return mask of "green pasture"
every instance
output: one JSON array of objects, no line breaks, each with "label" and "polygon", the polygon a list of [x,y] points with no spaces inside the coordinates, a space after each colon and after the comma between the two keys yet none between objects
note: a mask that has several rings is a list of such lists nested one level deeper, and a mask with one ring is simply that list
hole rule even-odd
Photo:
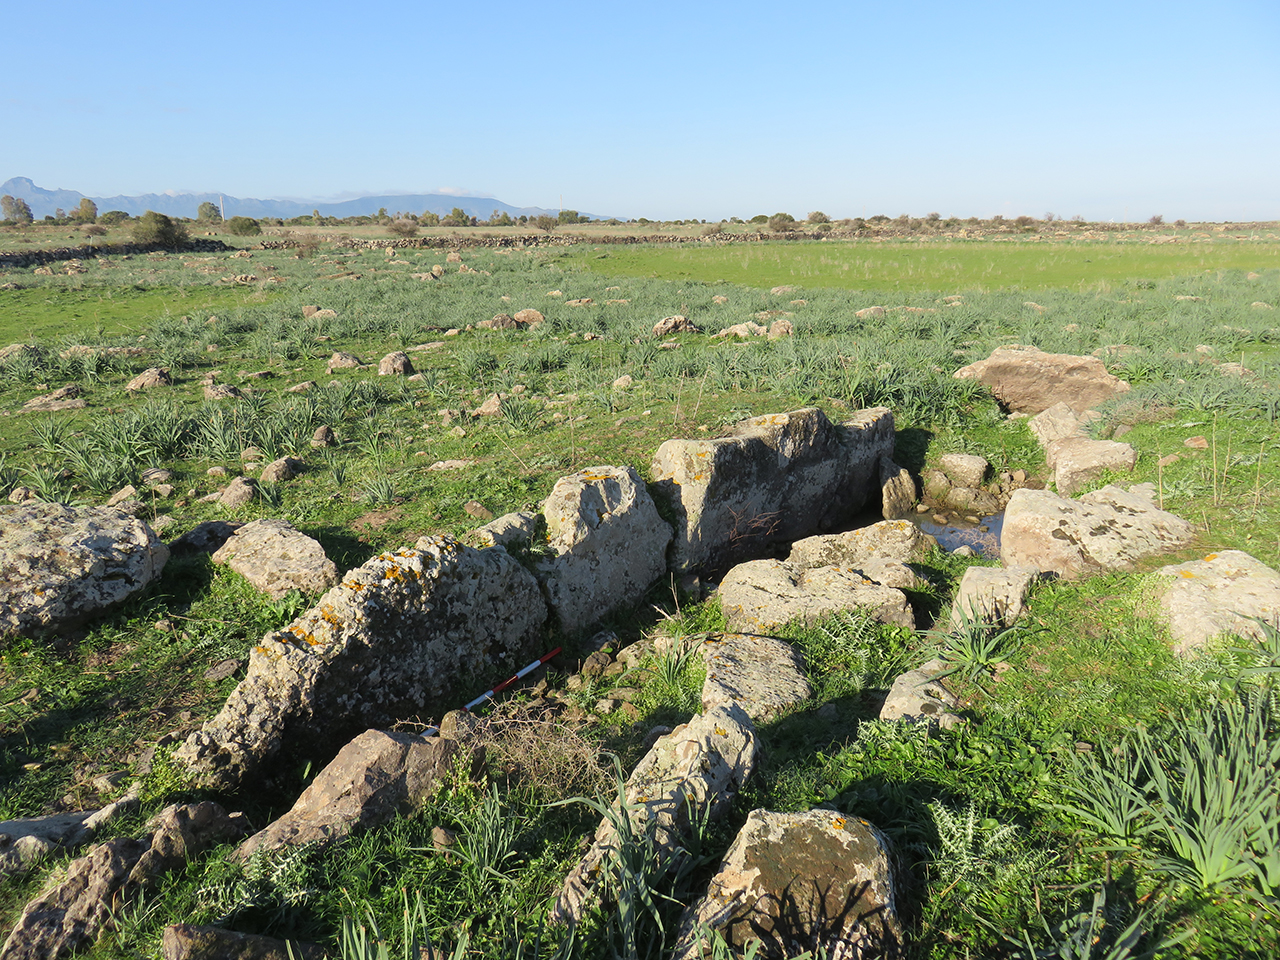
[{"label": "green pasture", "polygon": [[1235,270],[1260,272],[1280,268],[1280,242],[1217,239],[1186,243],[1112,242],[949,241],[945,242],[806,241],[724,245],[578,246],[564,253],[562,259],[603,275],[737,283],[754,288],[793,284],[802,288],[832,288],[914,293],[932,290],[944,294],[971,291],[1070,289],[1106,291],[1123,281],[1197,276]]}]

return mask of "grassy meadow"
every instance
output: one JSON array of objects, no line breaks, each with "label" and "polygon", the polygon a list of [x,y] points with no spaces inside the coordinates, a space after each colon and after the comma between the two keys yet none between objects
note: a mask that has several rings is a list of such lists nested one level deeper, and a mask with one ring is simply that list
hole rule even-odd
[{"label": "grassy meadow", "polygon": [[[1048,480],[1042,453],[1022,420],[1005,416],[984,389],[950,374],[1006,342],[1101,356],[1134,387],[1095,426],[1139,450],[1132,482],[1156,481],[1164,505],[1198,525],[1196,544],[1131,572],[1035,587],[1025,624],[1001,635],[934,629],[967,565],[992,561],[937,553],[927,563],[928,587],[911,594],[920,630],[879,626],[855,612],[782,632],[804,651],[816,696],[761,730],[763,765],[728,819],[699,833],[675,876],[627,875],[653,894],[650,908],[599,911],[572,935],[544,924],[548,904],[598,817],[583,801],[616,796],[614,757],[628,770],[653,724],[683,722],[699,708],[698,635],[724,626],[717,604],[656,587],[644,608],[609,619],[622,644],[661,634],[675,639],[632,674],[565,688],[584,637],[548,637],[568,649],[547,676],[564,709],[549,717],[529,690],[510,695],[487,719],[488,782],[457,780],[414,815],[338,845],[240,865],[216,849],[123,910],[87,957],[158,957],[162,927],[180,919],[322,942],[345,958],[404,955],[406,939],[426,933],[448,957],[663,957],[682,904],[697,896],[750,809],[805,810],[825,803],[882,827],[895,844],[910,957],[1271,957],[1280,952],[1280,825],[1276,699],[1280,633],[1181,662],[1150,608],[1155,566],[1233,547],[1280,567],[1280,243],[1208,233],[1206,243],[797,241],[759,244],[462,250],[465,274],[436,250],[354,251],[336,245],[233,253],[162,253],[84,260],[80,273],[1,270],[0,342],[33,344],[0,360],[0,497],[23,485],[43,499],[99,504],[150,466],[173,471],[171,496],[144,491],[147,518],[169,541],[205,519],[281,517],[320,541],[342,570],[434,531],[466,536],[476,503],[494,514],[537,506],[559,476],[598,463],[630,464],[647,476],[653,451],[670,436],[713,436],[743,417],[816,404],[835,420],[855,408],[886,404],[896,413],[898,462],[920,471],[946,452],[968,452]],[[299,614],[315,597],[270,601],[203,555],[173,557],[154,587],[71,636],[0,641],[0,820],[102,804],[101,774],[138,770],[160,738],[214,715],[240,675],[210,681],[204,674]],[[940,652],[958,667],[967,724],[935,734],[875,719],[891,679]],[[235,511],[199,499],[251,468],[242,453],[301,457],[307,470]],[[128,834],[165,803],[199,797],[159,748],[144,779],[143,812],[111,828]],[[261,827],[288,808],[316,770],[298,769],[291,789],[214,797]],[[5,925],[60,866],[57,858],[0,885]],[[722,327],[786,317],[796,332],[779,340],[713,338]],[[28,400],[75,382],[87,407],[52,413],[22,412]],[[546,321],[526,331],[475,330],[474,323],[530,306]],[[597,713],[596,704],[615,685],[639,688],[636,717]],[[403,348],[423,378],[377,377],[378,358]],[[656,343],[652,324],[678,312],[704,330]],[[146,367],[167,367],[175,384],[133,394],[124,384]],[[431,852],[435,826],[457,830],[465,857]],[[211,376],[244,392],[239,400],[205,401],[201,383]],[[340,349],[372,365],[329,373],[325,362]],[[508,397],[498,417],[470,416],[495,391]],[[313,430],[329,425],[340,442],[312,450]],[[414,277],[446,264],[439,281]],[[306,304],[334,312],[304,319]]]}]

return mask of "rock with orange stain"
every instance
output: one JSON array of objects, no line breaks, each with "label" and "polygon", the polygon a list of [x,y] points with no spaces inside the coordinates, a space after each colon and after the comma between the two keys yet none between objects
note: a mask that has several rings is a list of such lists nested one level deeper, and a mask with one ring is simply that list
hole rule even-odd
[{"label": "rock with orange stain", "polygon": [[1262,639],[1263,629],[1257,620],[1276,626],[1280,624],[1280,573],[1243,551],[1228,550],[1209,554],[1201,559],[1161,568],[1158,573],[1166,578],[1158,601],[1175,642],[1175,653],[1185,655],[1210,645],[1218,637],[1228,633],[1251,639]]}]

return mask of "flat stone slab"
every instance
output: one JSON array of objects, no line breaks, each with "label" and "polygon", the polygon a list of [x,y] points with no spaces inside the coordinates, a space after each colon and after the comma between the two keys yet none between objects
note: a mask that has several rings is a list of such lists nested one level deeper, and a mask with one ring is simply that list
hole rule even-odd
[{"label": "flat stone slab", "polygon": [[1098,478],[1106,471],[1131,473],[1136,465],[1137,453],[1131,445],[1111,440],[1097,440],[1084,437],[1066,437],[1052,442],[1046,450],[1046,462],[1055,470],[1055,484],[1060,495],[1070,496],[1091,480]]},{"label": "flat stone slab", "polygon": [[879,714],[879,719],[885,721],[903,720],[927,723],[947,730],[964,721],[954,713],[958,706],[957,698],[938,676],[948,669],[941,660],[934,659],[915,669],[899,676],[893,684]]},{"label": "flat stone slab", "polygon": [[1044,490],[1019,489],[1009,500],[1001,533],[1001,556],[1006,567],[1029,566],[1070,579],[1100,572],[1130,569],[1137,560],[1184,546],[1195,537],[1193,525],[1171,513],[1160,510],[1145,496],[1110,485],[1073,501]]},{"label": "flat stone slab", "polygon": [[937,543],[936,539],[924,533],[914,523],[904,519],[891,519],[842,533],[813,536],[793,542],[788,562],[808,568],[832,565],[858,566],[873,557],[905,563],[923,559]]},{"label": "flat stone slab", "polygon": [[1159,604],[1175,641],[1175,654],[1186,655],[1205,647],[1222,634],[1235,634],[1247,638],[1261,638],[1262,632],[1258,624],[1246,618],[1255,617],[1273,624],[1280,623],[1280,573],[1243,551],[1228,550],[1209,554],[1203,558],[1161,568],[1158,573],[1167,580],[1160,596]]},{"label": "flat stone slab", "polygon": [[1011,411],[1038,414],[1059,402],[1065,402],[1077,415],[1130,388],[1128,383],[1110,374],[1101,360],[1096,357],[1046,353],[1032,346],[1011,345],[998,348],[987,358],[962,368],[953,375],[958,379],[977,379],[988,387],[999,402]]},{"label": "flat stone slab", "polygon": [[250,522],[237,529],[212,555],[213,562],[227,564],[230,568],[248,579],[254,587],[274,598],[282,598],[292,590],[313,593],[323,592],[336,584],[339,578],[336,566],[326,555],[320,543],[297,530],[285,520],[263,519]]},{"label": "flat stone slab", "polygon": [[704,642],[700,649],[707,671],[702,691],[702,704],[705,711],[718,703],[738,702],[754,721],[772,719],[787,709],[808,699],[814,692],[805,675],[803,657],[790,644],[768,637],[732,633],[716,635]]},{"label": "flat stone slab", "polygon": [[773,560],[759,560],[737,565],[724,577],[719,589],[723,609],[730,627],[737,632],[766,633],[796,619],[811,623],[838,611],[860,608],[880,622],[896,623],[913,630],[915,625],[912,609],[901,590],[874,583],[860,571],[847,567],[828,566],[806,569],[792,563]]},{"label": "flat stone slab", "polygon": [[1024,615],[1026,598],[1030,587],[1040,576],[1040,571],[1033,567],[984,567],[972,566],[967,569],[960,582],[952,608],[950,620],[953,629],[960,629],[966,616],[969,620],[997,626],[1010,626]]},{"label": "flat stone slab", "polygon": [[798,950],[814,951],[815,955],[847,959],[899,956],[903,933],[896,911],[896,893],[888,842],[881,832],[866,821],[832,810],[816,809],[801,813],[779,813],[758,809],[751,812],[708,887],[706,895],[686,910],[679,926],[679,941],[672,955],[677,960],[701,960],[706,955],[697,935],[704,928],[723,935],[737,955],[755,941],[762,957],[795,956]]}]

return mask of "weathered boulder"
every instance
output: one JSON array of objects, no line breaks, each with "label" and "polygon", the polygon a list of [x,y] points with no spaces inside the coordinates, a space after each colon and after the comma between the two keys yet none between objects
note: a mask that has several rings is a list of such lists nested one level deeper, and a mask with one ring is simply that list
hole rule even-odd
[{"label": "weathered boulder", "polygon": [[519,323],[534,326],[543,322],[545,318],[541,312],[532,308],[525,308],[518,311],[513,315],[513,319]]},{"label": "weathered boulder", "polygon": [[478,329],[517,330],[527,327],[527,322],[519,320],[512,316],[501,312],[489,320],[478,321],[474,326]]},{"label": "weathered boulder", "polygon": [[175,755],[204,783],[228,790],[261,771],[264,762],[282,751],[327,763],[342,745],[360,731],[420,713],[440,712],[463,692],[463,683],[512,672],[531,651],[548,613],[536,580],[500,547],[476,551],[447,536],[420,538],[416,548],[381,554],[349,573],[312,608],[283,630],[268,633],[250,654],[248,673],[218,714],[184,742]]},{"label": "weathered boulder", "polygon": [[160,876],[181,865],[187,858],[243,834],[242,815],[228,816],[218,804],[207,802],[166,807],[149,824],[144,839],[117,838],[98,845],[68,866],[64,880],[27,904],[0,952],[0,960],[58,960],[92,941],[114,913],[152,887]]},{"label": "weathered boulder", "polygon": [[1030,587],[1040,576],[1040,571],[1032,567],[985,567],[971,566],[964,572],[953,603],[950,619],[953,629],[960,629],[966,620],[1004,627],[1010,626],[1024,615],[1026,597]]},{"label": "weathered boulder", "polygon": [[277,519],[260,519],[246,524],[235,531],[212,555],[213,562],[226,564],[246,578],[258,589],[275,598],[281,598],[292,590],[314,593],[326,590],[338,583],[338,570],[317,541],[301,533],[286,521]]},{"label": "weathered boulder", "polygon": [[131,792],[101,809],[52,814],[41,816],[0,822],[0,877],[23,871],[45,856],[57,851],[71,849],[92,841],[100,828],[122,814],[133,811],[138,805],[137,793]]},{"label": "weathered boulder", "polygon": [[935,658],[918,668],[898,676],[893,683],[879,714],[879,719],[885,721],[907,720],[913,722],[922,722],[948,730],[963,721],[954,713],[958,706],[958,699],[944,684],[939,675],[946,671],[946,665]]},{"label": "weathered boulder", "polygon": [[540,514],[529,511],[517,511],[499,517],[475,529],[471,535],[482,546],[504,546],[521,543],[530,544],[544,522]]},{"label": "weathered boulder", "polygon": [[333,761],[320,772],[287,813],[245,841],[236,854],[245,859],[257,851],[329,841],[369,828],[414,810],[442,785],[461,749],[459,741],[437,737],[425,739],[421,735],[367,730],[343,747]]},{"label": "weathered boulder", "polygon": [[796,618],[811,623],[841,610],[862,609],[879,622],[896,623],[914,630],[915,623],[912,610],[902,590],[874,583],[861,572],[847,567],[829,566],[806,568],[790,562],[759,560],[736,565],[723,579],[719,591],[723,611],[732,630],[743,632],[769,632]]},{"label": "weathered boulder", "polygon": [[228,507],[235,507],[244,505],[250,502],[257,495],[257,481],[243,476],[234,478],[225,488],[216,495],[217,501],[222,505]]},{"label": "weathered boulder", "polygon": [[1042,448],[1047,449],[1054,441],[1067,438],[1085,436],[1085,425],[1098,416],[1094,410],[1086,411],[1079,417],[1067,402],[1060,401],[1027,420],[1027,426],[1036,438]]},{"label": "weathered boulder", "polygon": [[988,461],[980,456],[956,453],[943,455],[939,460],[939,467],[954,485],[962,487],[979,488],[984,480],[989,467]]},{"label": "weathered boulder", "polygon": [[196,553],[201,552],[212,553],[218,550],[245,523],[238,521],[206,521],[197,525],[185,534],[169,544],[170,550],[174,553]]},{"label": "weathered boulder", "polygon": [[674,960],[702,960],[705,954],[698,937],[703,928],[719,933],[736,953],[757,942],[758,957],[779,960],[806,951],[836,960],[899,956],[904,935],[896,908],[896,891],[887,839],[868,822],[833,810],[816,809],[801,813],[780,813],[753,809],[709,884],[706,896],[687,908],[681,920]]},{"label": "weathered boulder", "polygon": [[269,483],[275,483],[287,481],[293,479],[301,473],[305,465],[302,461],[292,457],[285,456],[273,461],[263,468],[259,478],[260,482]]},{"label": "weathered boulder", "polygon": [[1147,497],[1110,485],[1073,501],[1044,490],[1019,489],[1008,503],[1001,533],[1001,559],[1006,566],[1031,566],[1070,579],[1097,572],[1128,569],[1139,559],[1183,546],[1194,538],[1194,529],[1187,521],[1157,508]]},{"label": "weathered boulder", "polygon": [[1036,347],[1013,345],[997,348],[988,358],[957,370],[954,376],[959,379],[977,379],[987,386],[1002,405],[1013,412],[1037,414],[1062,400],[1078,415],[1130,388],[1128,383],[1108,373],[1102,361],[1096,357],[1044,353]]},{"label": "weathered boulder", "polygon": [[1075,436],[1061,438],[1050,443],[1046,450],[1046,462],[1055,472],[1055,482],[1059,493],[1069,497],[1089,481],[1102,475],[1104,471],[1123,472],[1132,472],[1136,464],[1137,454],[1132,445],[1108,440],[1098,440]]},{"label": "weathered boulder", "polygon": [[686,317],[682,315],[672,315],[664,318],[655,323],[652,331],[653,337],[662,337],[679,333],[697,333],[702,331]]},{"label": "weathered boulder", "polygon": [[83,409],[88,404],[80,395],[82,391],[79,385],[73,383],[57,389],[49,393],[32,398],[23,404],[22,412],[53,412],[74,409]]},{"label": "weathered boulder", "polygon": [[917,500],[917,494],[915,482],[908,470],[900,466],[888,456],[883,456],[880,462],[880,476],[882,515],[887,521],[910,515]]},{"label": "weathered boulder", "polygon": [[295,941],[286,941],[267,936],[241,933],[210,926],[200,926],[184,923],[167,926],[162,934],[161,953],[162,960],[323,960],[331,954],[319,945]]},{"label": "weathered boulder", "polygon": [[846,525],[880,488],[880,459],[892,454],[894,439],[893,415],[886,407],[863,410],[839,427],[814,407],[788,413],[758,417],[738,423],[728,437],[706,440],[668,440],[656,451],[652,470],[658,490],[666,497],[677,519],[671,567],[681,575],[702,568],[721,571],[735,562],[766,554],[771,546]]},{"label": "weathered boulder", "polygon": [[335,351],[330,358],[326,366],[327,372],[331,374],[334,370],[345,369],[355,369],[361,367],[362,363],[359,357],[348,352],[342,351]]},{"label": "weathered boulder", "polygon": [[106,609],[141,590],[161,574],[170,553],[147,524],[120,510],[101,507],[76,508],[60,504],[31,501],[16,505],[0,504],[0,635],[15,633],[33,635],[77,623]]},{"label": "weathered boulder", "polygon": [[203,390],[203,397],[207,400],[222,400],[239,398],[244,395],[237,387],[226,384],[217,384],[209,383],[204,385]]},{"label": "weathered boulder", "polygon": [[908,520],[896,519],[882,521],[839,534],[821,535],[797,540],[792,546],[788,561],[809,568],[832,565],[857,566],[875,558],[905,563],[922,560],[938,542]]},{"label": "weathered boulder", "polygon": [[[687,837],[691,817],[715,820],[727,813],[735,797],[754,771],[757,760],[757,736],[750,718],[738,703],[718,704],[659,739],[637,765],[626,782],[625,795],[635,832],[653,831],[657,849],[668,854]],[[589,851],[568,876],[551,914],[554,920],[571,924],[580,920],[593,901],[604,862],[617,846],[617,833],[607,818],[600,823]]]},{"label": "weathered boulder", "polygon": [[1274,625],[1280,625],[1280,574],[1243,551],[1228,550],[1209,554],[1200,559],[1161,568],[1158,573],[1167,579],[1159,596],[1160,609],[1168,621],[1170,631],[1175,641],[1175,654],[1186,655],[1204,647],[1222,634],[1234,634],[1247,638],[1262,638],[1262,629],[1252,618],[1257,618]]},{"label": "weathered boulder", "polygon": [[543,507],[549,544],[556,556],[538,563],[535,572],[564,633],[571,633],[589,626],[613,608],[636,604],[653,583],[666,572],[666,549],[672,538],[671,528],[661,519],[642,479],[632,467],[596,466],[558,480]]},{"label": "weathered boulder", "polygon": [[790,707],[809,698],[814,692],[805,675],[803,657],[790,644],[754,634],[716,634],[701,645],[700,651],[706,666],[706,677],[701,694],[703,710],[707,710],[718,703],[737,702],[754,721],[772,719]]},{"label": "weathered boulder", "polygon": [[126,386],[127,391],[134,392],[172,384],[172,378],[167,369],[152,367],[143,371],[130,380]]},{"label": "weathered boulder", "polygon": [[407,354],[402,351],[395,351],[383,357],[379,362],[378,375],[383,376],[391,375],[404,376],[412,376],[415,371],[411,361]]}]

